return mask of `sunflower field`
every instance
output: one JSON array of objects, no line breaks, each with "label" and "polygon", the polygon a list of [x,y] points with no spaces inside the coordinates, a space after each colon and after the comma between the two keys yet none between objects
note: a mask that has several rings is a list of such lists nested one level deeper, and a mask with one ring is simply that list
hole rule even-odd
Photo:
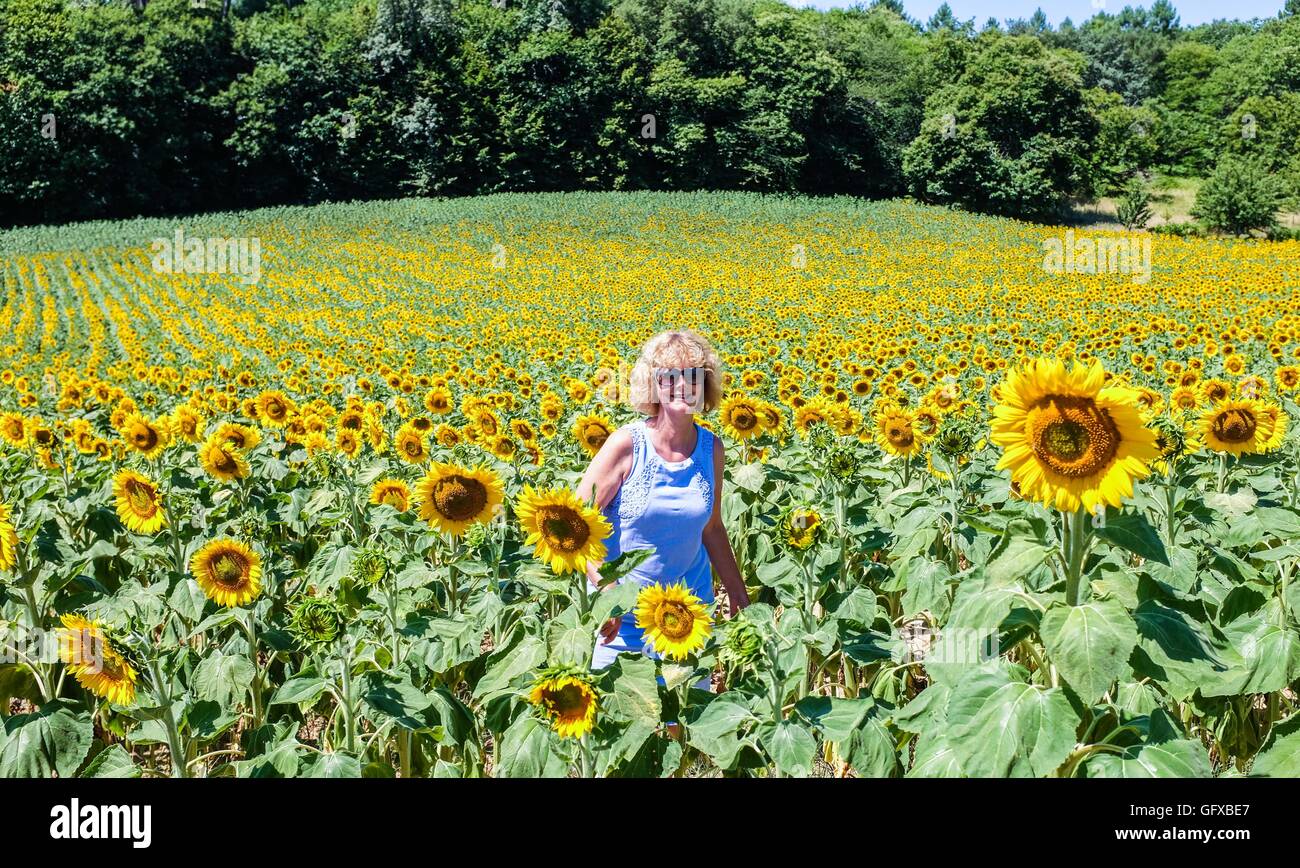
[{"label": "sunflower field", "polygon": [[[1300,244],[1153,237],[1150,281],[1120,273],[1058,274],[1043,267],[1043,244],[1064,230],[902,203],[716,194],[507,194],[450,201],[413,200],[17,230],[0,237],[0,491],[0,776],[342,777],[727,776],[1300,776],[1300,433]],[[724,403],[699,419],[726,443],[723,515],[753,603],[731,617],[725,599],[707,607],[675,583],[618,582],[643,553],[603,564],[600,590],[589,591],[584,564],[603,560],[610,524],[571,490],[608,434],[634,418],[622,376],[652,333],[686,326],[708,336],[723,357]],[[183,228],[188,236],[257,239],[261,277],[157,270],[150,244]],[[605,670],[589,667],[598,625],[625,612],[663,656],[624,654]]]}]

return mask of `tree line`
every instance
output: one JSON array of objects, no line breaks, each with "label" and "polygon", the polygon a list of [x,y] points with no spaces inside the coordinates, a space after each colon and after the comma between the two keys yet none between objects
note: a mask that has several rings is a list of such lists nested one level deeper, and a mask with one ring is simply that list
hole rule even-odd
[{"label": "tree line", "polygon": [[796,9],[774,0],[0,0],[0,223],[8,225],[323,201],[538,190],[730,189],[916,198],[1029,219],[1051,219],[1072,200],[1119,193],[1146,171],[1247,178],[1274,207],[1300,191],[1300,2],[1293,0],[1273,19],[1183,27],[1169,0],[1051,28],[1042,13],[1016,21],[959,21],[945,4],[928,22],[910,20],[897,0],[843,10]]}]

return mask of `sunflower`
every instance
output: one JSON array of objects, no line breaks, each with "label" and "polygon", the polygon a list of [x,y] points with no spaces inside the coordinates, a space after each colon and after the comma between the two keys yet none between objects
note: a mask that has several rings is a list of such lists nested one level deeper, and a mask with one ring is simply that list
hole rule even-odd
[{"label": "sunflower", "polygon": [[133,470],[124,469],[114,477],[113,492],[117,514],[125,526],[138,533],[154,533],[167,524],[157,484]]},{"label": "sunflower", "polygon": [[1201,399],[1199,391],[1189,386],[1181,386],[1174,389],[1171,393],[1169,402],[1172,407],[1180,411],[1194,411],[1199,407]]},{"label": "sunflower", "polygon": [[341,453],[350,459],[355,459],[361,451],[362,441],[356,432],[345,428],[339,428],[336,433],[335,444]]},{"label": "sunflower", "polygon": [[289,418],[296,409],[294,402],[282,392],[277,390],[268,390],[261,393],[256,397],[257,416],[266,425],[279,428],[284,427]]},{"label": "sunflower", "polygon": [[222,438],[218,432],[210,436],[199,451],[200,464],[207,473],[221,481],[230,481],[246,477],[249,473],[249,465],[242,451],[234,445],[232,441]]},{"label": "sunflower", "polygon": [[635,610],[636,627],[644,629],[647,642],[652,643],[656,653],[680,661],[703,646],[712,629],[709,612],[700,599],[693,595],[681,581],[673,585],[653,584],[643,587],[638,595]]},{"label": "sunflower", "polygon": [[1300,386],[1300,367],[1292,365],[1287,365],[1276,368],[1275,375],[1275,380],[1280,390],[1289,392],[1297,390]]},{"label": "sunflower", "polygon": [[809,507],[794,507],[787,511],[780,522],[781,537],[787,546],[801,550],[809,548],[821,534],[822,518],[819,512]]},{"label": "sunflower", "polygon": [[151,459],[159,455],[166,446],[168,439],[168,430],[165,418],[152,421],[138,413],[131,413],[124,419],[121,431],[124,442],[132,449]]},{"label": "sunflower", "polygon": [[1149,462],[1158,457],[1154,432],[1145,426],[1136,391],[1122,387],[1104,387],[1105,373],[1099,360],[1086,368],[1077,361],[1068,375],[1060,358],[1041,358],[1009,373],[1001,391],[1002,399],[994,411],[990,439],[1005,450],[996,469],[1010,469],[1022,496],[1065,511],[1092,510],[1099,502],[1118,507],[1123,499],[1132,495],[1133,480],[1150,474]]},{"label": "sunflower", "polygon": [[13,569],[17,561],[17,547],[19,541],[12,520],[11,511],[7,504],[0,503],[0,571],[8,571]]},{"label": "sunflower", "polygon": [[486,448],[497,458],[505,462],[510,462],[517,452],[516,445],[512,438],[504,434],[500,434],[487,438]]},{"label": "sunflower", "polygon": [[137,672],[125,659],[122,655],[110,647],[106,647],[100,665],[93,667],[83,667],[74,673],[76,680],[88,691],[115,704],[124,706],[130,705],[135,701]]},{"label": "sunflower", "polygon": [[10,411],[0,414],[0,435],[7,443],[16,448],[25,447],[28,441],[28,436],[26,423],[22,414]]},{"label": "sunflower", "polygon": [[237,423],[230,422],[222,424],[209,438],[221,442],[225,442],[246,453],[256,447],[261,442],[261,435],[257,428]]},{"label": "sunflower", "polygon": [[526,443],[536,439],[536,432],[532,426],[526,419],[517,418],[510,421],[509,425],[511,430],[518,439]]},{"label": "sunflower", "polygon": [[765,428],[759,403],[753,399],[742,395],[733,395],[724,400],[720,408],[720,415],[724,432],[731,438],[745,440],[761,434]]},{"label": "sunflower", "polygon": [[614,430],[614,425],[609,419],[599,414],[585,414],[576,419],[572,428],[573,435],[589,456],[594,457]]},{"label": "sunflower", "polygon": [[526,542],[535,546],[535,556],[544,563],[548,563],[556,574],[585,569],[588,560],[602,560],[608,552],[603,541],[612,534],[612,526],[600,512],[585,503],[571,490],[563,487],[540,492],[529,485],[525,485],[517,506],[518,519],[527,535]]},{"label": "sunflower", "polygon": [[550,720],[552,728],[562,737],[581,738],[593,729],[598,707],[597,694],[588,674],[569,667],[558,667],[543,671],[536,680],[529,695],[529,701],[535,706]]},{"label": "sunflower", "polygon": [[384,478],[375,483],[371,490],[370,501],[372,505],[386,504],[399,511],[406,511],[410,504],[410,489],[403,480],[392,478]]},{"label": "sunflower", "polygon": [[59,617],[63,626],[57,630],[56,637],[59,657],[73,675],[82,668],[95,666],[102,657],[107,641],[100,622],[90,620],[80,615],[69,613]]},{"label": "sunflower", "polygon": [[198,443],[202,438],[202,420],[198,413],[186,405],[179,405],[172,411],[171,424],[173,428],[182,438],[191,443]]},{"label": "sunflower", "polygon": [[1279,447],[1284,439],[1289,423],[1289,417],[1278,405],[1271,403],[1264,403],[1264,420],[1268,432],[1263,444],[1262,451],[1270,451]]},{"label": "sunflower", "polygon": [[445,423],[440,423],[435,430],[435,438],[440,445],[446,448],[450,448],[456,446],[461,440],[460,433],[452,426]]},{"label": "sunflower", "polygon": [[471,524],[482,522],[487,523],[504,500],[504,486],[499,476],[485,467],[469,469],[434,461],[415,489],[419,517],[431,525],[456,537],[460,537]]},{"label": "sunflower", "polygon": [[874,417],[875,425],[875,439],[883,449],[896,456],[909,457],[919,453],[925,444],[926,437],[916,426],[916,416],[910,411],[891,401],[886,401],[877,410]]},{"label": "sunflower", "polygon": [[426,393],[423,403],[428,412],[435,415],[442,415],[451,412],[453,406],[451,393],[447,388],[436,387],[431,389]]},{"label": "sunflower", "polygon": [[1206,446],[1211,450],[1237,455],[1262,451],[1271,433],[1271,427],[1264,403],[1253,399],[1227,399],[1218,402],[1204,411],[1201,416],[1199,429]]},{"label": "sunflower", "polygon": [[398,456],[402,461],[412,464],[421,464],[428,460],[429,456],[425,435],[407,423],[400,427],[394,439],[394,448]]},{"label": "sunflower", "polygon": [[1232,390],[1231,384],[1222,379],[1215,378],[1208,380],[1201,384],[1200,391],[1203,400],[1213,404],[1226,399],[1231,396]]},{"label": "sunflower", "polygon": [[207,543],[193,555],[190,562],[191,572],[205,594],[220,605],[230,607],[242,605],[256,598],[261,592],[261,558],[247,546],[233,539],[223,538]]}]

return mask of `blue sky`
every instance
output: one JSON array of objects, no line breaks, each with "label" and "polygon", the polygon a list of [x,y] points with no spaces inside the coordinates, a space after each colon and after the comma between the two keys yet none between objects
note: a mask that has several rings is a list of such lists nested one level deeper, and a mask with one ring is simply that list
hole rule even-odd
[{"label": "blue sky", "polygon": [[[977,29],[991,16],[1003,21],[1009,18],[1028,18],[1040,6],[1053,26],[1066,17],[1078,23],[1101,11],[1116,13],[1125,5],[1150,6],[1150,0],[1059,0],[947,0],[959,20],[974,18]],[[1281,10],[1284,0],[1234,0],[1230,4],[1219,0],[1172,0],[1182,23],[1190,26],[1222,18],[1245,20],[1258,17],[1272,18]],[[944,0],[902,0],[909,17],[923,21],[930,18]],[[852,6],[854,0],[786,0],[796,7],[811,5],[821,9]]]}]

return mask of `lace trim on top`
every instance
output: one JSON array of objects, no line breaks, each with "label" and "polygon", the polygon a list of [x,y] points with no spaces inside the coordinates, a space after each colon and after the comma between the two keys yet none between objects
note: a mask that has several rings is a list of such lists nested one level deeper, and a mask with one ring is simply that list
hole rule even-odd
[{"label": "lace trim on top", "polygon": [[645,444],[644,433],[640,422],[631,425],[631,433],[633,444],[634,467],[620,487],[618,514],[622,521],[634,520],[645,508],[654,479],[655,467],[647,458],[643,451]]},{"label": "lace trim on top", "polygon": [[[636,423],[630,427],[634,450],[634,468],[620,488],[618,514],[621,521],[632,521],[644,511],[654,482],[656,462],[672,469],[682,469],[692,458],[678,462],[665,462],[646,439],[643,423]],[[700,426],[696,451],[706,455],[706,461],[696,463],[695,470],[689,484],[700,492],[704,503],[712,507],[713,490],[712,473],[712,432]]]}]

